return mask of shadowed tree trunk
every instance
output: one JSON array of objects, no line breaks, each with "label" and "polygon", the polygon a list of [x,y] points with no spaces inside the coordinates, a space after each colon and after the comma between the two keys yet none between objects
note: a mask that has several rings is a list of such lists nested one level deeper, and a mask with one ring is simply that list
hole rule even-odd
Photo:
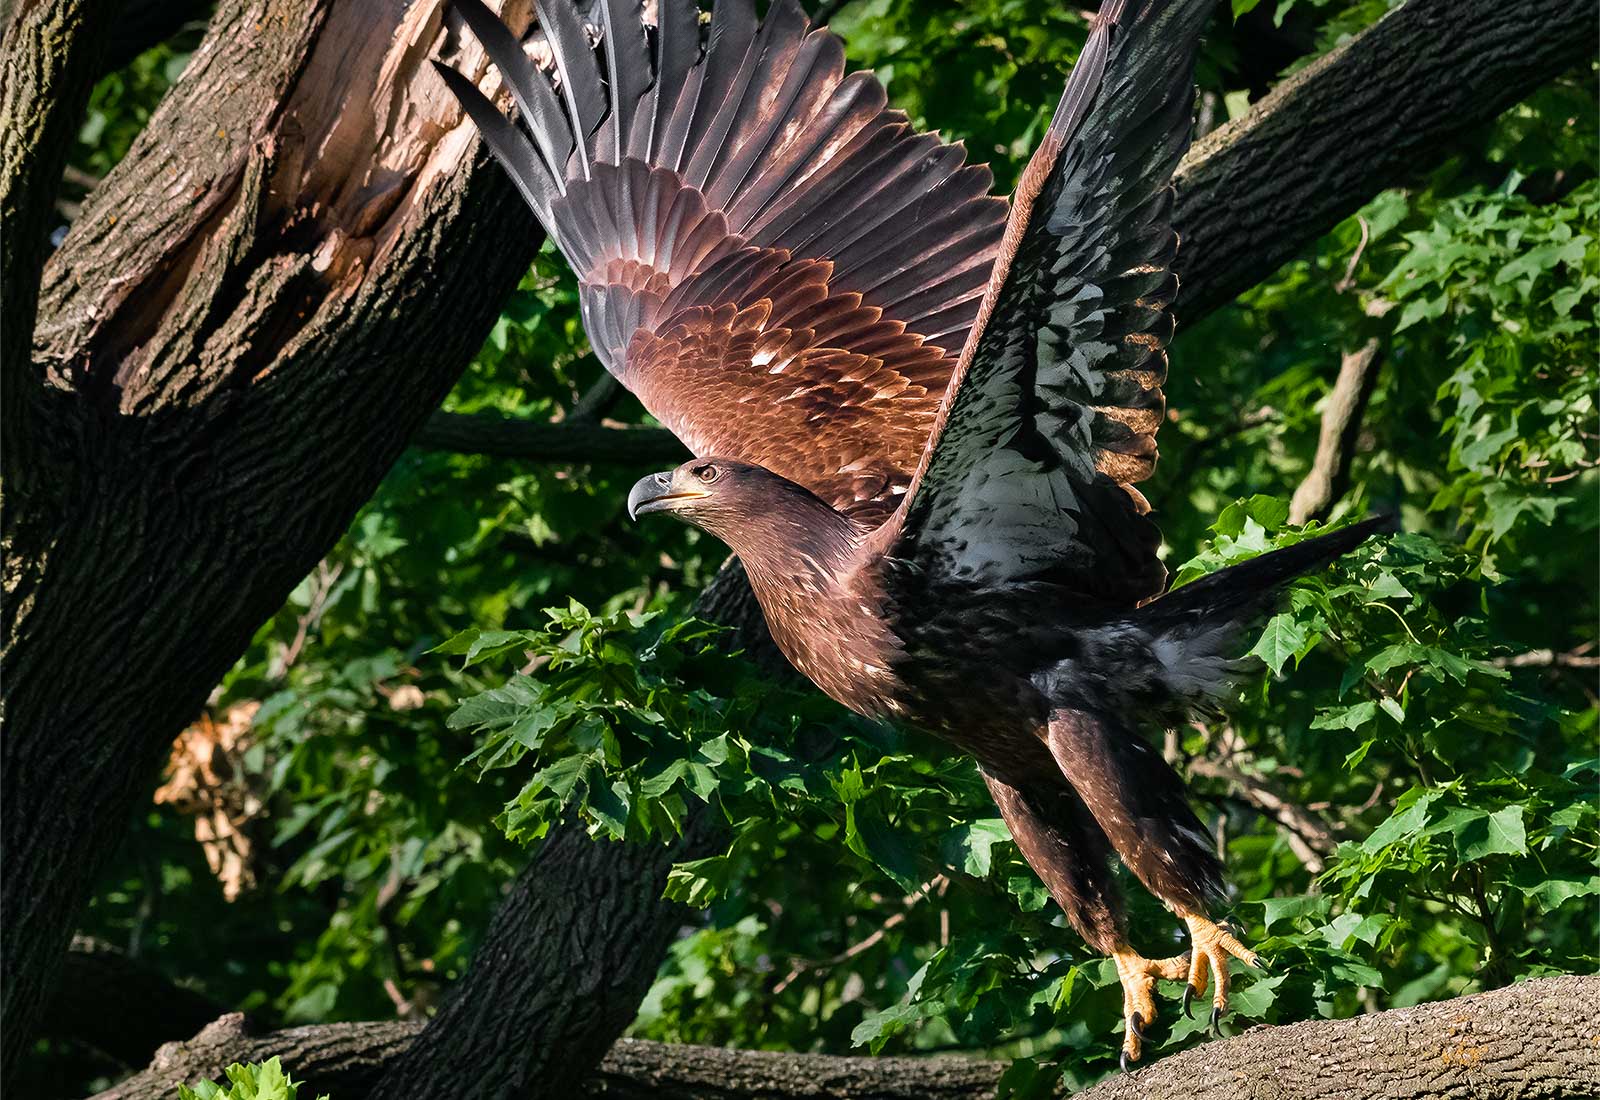
[{"label": "shadowed tree trunk", "polygon": [[[11,315],[23,298],[7,252],[6,437],[3,800],[4,1065],[9,1074],[30,1041],[33,1017],[97,874],[150,783],[169,743],[268,617],[337,538],[475,351],[539,242],[535,225],[496,168],[469,164],[477,142],[425,60],[434,50],[457,48],[437,5],[319,0],[227,0],[185,72],[125,159],[96,190],[43,277],[32,361],[12,359]],[[40,169],[8,175],[6,239],[12,239],[11,209],[47,204],[53,181]],[[57,80],[77,86],[97,62],[61,35],[68,46]],[[5,71],[48,69],[21,40]]]},{"label": "shadowed tree trunk", "polygon": [[[1210,1042],[1077,1093],[1080,1100],[1234,1100],[1245,1095],[1276,1100],[1410,1100],[1422,1097],[1494,1100],[1509,1096],[1538,1100],[1597,1095],[1600,1065],[1592,1055],[1592,1037],[1600,1028],[1600,977],[1563,977],[1531,981],[1492,992],[1350,1019],[1255,1027],[1232,1039]],[[495,1092],[500,1097],[551,1095],[593,1096],[627,1100],[990,1100],[1006,1063],[957,1058],[875,1058],[745,1051],[622,1040],[565,1092]],[[240,1015],[221,1018],[189,1041],[164,1046],[149,1069],[94,1100],[169,1100],[178,1084],[216,1076],[228,1063],[279,1056],[290,1071],[308,1082],[302,1094],[326,1091],[342,1100],[391,1095],[386,1089],[373,1090],[378,1070],[414,1039],[418,1026],[405,1023],[321,1025],[265,1034],[253,1033]]]},{"label": "shadowed tree trunk", "polygon": [[[8,973],[3,995],[4,1064],[15,1067],[42,994],[94,879],[170,742],[265,619],[332,544],[474,351],[539,240],[532,221],[497,172],[469,163],[474,140],[424,61],[461,48],[434,4],[385,0],[224,0],[204,43],[127,158],[95,192],[44,277],[32,358],[11,352],[36,261],[5,253],[5,480],[3,819],[7,885],[0,911]],[[1190,322],[1264,276],[1378,189],[1425,166],[1441,145],[1589,53],[1591,12],[1551,0],[1414,0],[1198,147],[1181,172],[1178,225],[1185,239],[1183,318]],[[466,1045],[480,1016],[452,1004],[431,1024],[423,1082],[444,1082],[459,1096],[474,1077],[535,1086],[580,1076],[626,1022],[682,912],[639,885],[659,881],[673,852],[590,844],[564,833],[525,874],[455,997],[518,996],[571,981],[574,960],[536,941],[624,898],[583,964],[611,968],[599,1010],[577,995],[551,996],[541,1016],[515,1012],[495,1044]],[[0,109],[45,120],[39,137],[5,138],[2,187],[8,234],[47,204],[96,62],[94,42],[79,33],[32,38],[8,34]],[[736,582],[723,582],[718,615],[751,617]],[[92,10],[90,2],[24,2],[19,14]],[[539,887],[538,880],[583,883],[592,894]],[[384,1095],[446,1096],[402,1082]],[[526,23],[527,3],[512,0],[511,22]],[[459,65],[483,71],[471,46]],[[45,74],[29,86],[12,73]]]}]

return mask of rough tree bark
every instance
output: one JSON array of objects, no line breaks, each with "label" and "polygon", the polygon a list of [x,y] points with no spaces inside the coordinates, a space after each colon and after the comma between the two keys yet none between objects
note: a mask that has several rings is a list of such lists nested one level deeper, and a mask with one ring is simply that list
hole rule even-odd
[{"label": "rough tree bark", "polygon": [[64,1038],[87,1045],[131,1067],[147,1061],[158,1047],[182,1035],[192,1035],[229,1011],[227,1007],[196,991],[173,983],[166,975],[131,958],[109,944],[81,936],[74,941],[39,1020],[41,1035]]},{"label": "rough tree bark", "polygon": [[1259,282],[1382,188],[1410,180],[1437,163],[1448,144],[1496,116],[1554,77],[1592,59],[1595,41],[1593,5],[1575,0],[1409,0],[1346,44],[1286,79],[1242,117],[1198,141],[1178,170],[1181,290],[1177,308],[1182,322],[1222,305]]},{"label": "rough tree bark", "polygon": [[[1350,1019],[1255,1027],[1231,1039],[1209,1042],[1077,1094],[1084,1100],[1401,1100],[1450,1097],[1454,1100],[1551,1099],[1600,1095],[1600,1061],[1594,1057],[1594,1036],[1600,1032],[1600,976],[1540,979],[1486,993]],[[988,1100],[1007,1064],[955,1058],[875,1058],[745,1051],[622,1040],[570,1094],[624,1100],[869,1100]],[[378,1068],[413,1040],[418,1025],[404,1023],[323,1025],[257,1035],[237,1013],[216,1021],[191,1040],[162,1047],[148,1070],[99,1095],[94,1100],[168,1100],[178,1084],[217,1076],[228,1063],[277,1056],[314,1094],[324,1090],[344,1100],[389,1094],[373,1090]],[[502,1091],[501,1098],[539,1095]]]},{"label": "rough tree bark", "polygon": [[[95,192],[44,274],[32,360],[7,358],[3,642],[0,659],[7,730],[0,746],[6,886],[0,908],[4,936],[3,1059],[9,1073],[29,1043],[35,1014],[91,886],[172,740],[263,622],[333,542],[476,350],[540,240],[533,223],[498,170],[473,157],[477,141],[425,59],[457,47],[437,5],[306,0],[226,0],[184,74],[126,158]],[[6,193],[24,210],[48,201],[53,179],[7,158]],[[479,73],[487,67],[470,44],[459,61]]]},{"label": "rough tree bark", "polygon": [[487,934],[455,992],[410,1047],[388,1064],[376,1094],[396,1098],[489,1098],[569,1095],[636,1015],[674,932],[690,916],[686,909],[661,898],[671,863],[708,856],[718,830],[705,814],[672,846],[599,843],[572,822],[557,826],[497,910]]},{"label": "rough tree bark", "polygon": [[5,429],[0,441],[8,481],[20,473],[16,458],[25,453],[28,430],[20,401],[28,386],[28,353],[34,329],[40,272],[45,261],[54,195],[106,49],[108,16],[115,8],[114,0],[25,0],[10,13],[0,45],[0,409]]}]

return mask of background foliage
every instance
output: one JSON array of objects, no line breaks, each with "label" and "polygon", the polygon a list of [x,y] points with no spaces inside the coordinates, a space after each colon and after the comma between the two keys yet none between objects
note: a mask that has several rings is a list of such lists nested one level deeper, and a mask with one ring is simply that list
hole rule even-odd
[{"label": "background foliage", "polygon": [[[777,1049],[988,1052],[1018,1056],[1017,1085],[1058,1073],[1085,1083],[1114,1065],[1120,1004],[1113,971],[1076,941],[1011,843],[970,764],[921,737],[859,722],[812,692],[779,685],[717,650],[715,632],[684,617],[724,550],[674,523],[629,524],[621,502],[640,470],[616,465],[541,466],[414,449],[215,693],[214,714],[259,704],[244,735],[217,750],[221,776],[188,796],[222,808],[232,860],[215,873],[179,798],[130,821],[124,853],[83,928],[230,1004],[287,1024],[425,1014],[462,968],[504,885],[561,806],[579,805],[597,835],[668,836],[693,800],[710,800],[733,827],[728,851],[675,872],[669,890],[696,908],[632,1030],[637,1036]],[[1374,544],[1298,588],[1256,646],[1272,673],[1248,687],[1228,718],[1167,735],[1230,867],[1233,918],[1276,964],[1268,977],[1239,977],[1229,1027],[1402,1005],[1596,964],[1596,699],[1589,669],[1596,614],[1595,290],[1599,284],[1596,81],[1587,71],[1562,78],[1455,149],[1439,169],[1380,196],[1234,305],[1182,331],[1174,349],[1163,463],[1146,493],[1157,505],[1179,582],[1297,536],[1284,503],[1308,469],[1340,353],[1375,339],[1382,359],[1351,480],[1331,522],[1382,509],[1400,515],[1407,534]],[[833,14],[855,64],[875,68],[914,119],[962,139],[1008,186],[1041,129],[1084,34],[1078,11],[1042,0],[855,0]],[[447,407],[560,419],[599,376],[583,342],[570,275],[545,252]],[[1213,27],[1202,67],[1201,125],[1219,125],[1272,82],[1386,11],[1380,0],[1236,0]],[[101,83],[73,166],[90,179],[114,163],[194,44],[182,37]],[[41,1048],[39,1095],[87,1089],[86,1062],[61,1045]],[[1129,881],[1140,948],[1179,950],[1176,924]],[[1170,1011],[1152,1032],[1161,1051],[1200,1040],[1199,1026]],[[626,400],[610,416],[643,418]]]}]

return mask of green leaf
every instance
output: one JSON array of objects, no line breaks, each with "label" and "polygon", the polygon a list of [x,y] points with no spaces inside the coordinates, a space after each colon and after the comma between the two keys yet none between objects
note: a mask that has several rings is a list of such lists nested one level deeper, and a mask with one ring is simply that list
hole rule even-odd
[{"label": "green leaf", "polygon": [[1290,614],[1286,612],[1273,616],[1251,654],[1260,658],[1276,676],[1281,674],[1284,664],[1298,653],[1308,640],[1308,633]]},{"label": "green leaf", "polygon": [[1365,853],[1374,854],[1391,844],[1418,832],[1427,824],[1430,804],[1438,797],[1430,791],[1422,795],[1408,807],[1392,815],[1375,829],[1360,846]]},{"label": "green leaf", "polygon": [[986,818],[964,824],[947,833],[941,849],[946,864],[979,878],[987,878],[991,867],[991,851],[993,844],[1011,839],[1009,830],[1000,818]]},{"label": "green leaf", "polygon": [[1524,806],[1512,805],[1490,814],[1478,813],[1465,820],[1453,830],[1455,844],[1458,855],[1466,861],[1475,861],[1495,854],[1522,855],[1527,853],[1526,839],[1523,821]]},{"label": "green leaf", "polygon": [[1295,920],[1307,917],[1320,917],[1326,913],[1331,903],[1331,898],[1320,895],[1300,895],[1302,896],[1263,899],[1260,903],[1263,910],[1263,925],[1269,932],[1278,922],[1286,920]]}]

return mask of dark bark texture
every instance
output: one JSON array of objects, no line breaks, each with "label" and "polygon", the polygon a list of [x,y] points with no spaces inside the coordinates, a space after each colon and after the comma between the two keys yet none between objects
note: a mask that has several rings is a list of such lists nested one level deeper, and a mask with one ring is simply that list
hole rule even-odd
[{"label": "dark bark texture", "polygon": [[1251,288],[1383,188],[1408,182],[1436,164],[1450,143],[1493,118],[1557,75],[1593,59],[1596,38],[1594,4],[1581,0],[1410,0],[1354,39],[1285,80],[1247,114],[1196,143],[1177,172],[1178,203],[1173,219],[1181,239],[1177,265],[1182,282],[1176,307],[1181,327]]},{"label": "dark bark texture", "polygon": [[40,1018],[40,1034],[81,1042],[132,1068],[146,1062],[160,1045],[196,1033],[228,1011],[203,993],[176,984],[160,973],[101,941],[80,937],[73,942]]},{"label": "dark bark texture", "polygon": [[114,0],[18,0],[0,39],[0,412],[4,419],[0,443],[7,481],[14,484],[32,427],[25,422],[21,400],[28,387],[29,348],[34,330],[40,273],[46,258],[55,192],[106,49],[108,16],[115,10]]},{"label": "dark bark texture", "polygon": [[540,240],[534,224],[498,170],[474,155],[477,141],[425,60],[435,48],[456,49],[438,6],[310,0],[227,0],[194,58],[126,158],[96,191],[44,274],[31,368],[7,367],[5,436],[27,424],[26,450],[7,449],[3,623],[3,839],[7,885],[0,907],[7,975],[3,990],[4,1066],[13,1068],[30,1040],[37,1010],[87,895],[170,743],[264,621],[335,540],[475,351]]},{"label": "dark bark texture", "polygon": [[676,436],[662,428],[605,425],[594,421],[537,422],[488,413],[461,414],[436,411],[412,439],[413,447],[543,462],[604,462],[669,467],[687,460],[689,452]]},{"label": "dark bark texture", "polygon": [[[1534,980],[1491,992],[1346,1020],[1255,1027],[1231,1039],[1209,1042],[1078,1093],[1082,1100],[1501,1100],[1555,1100],[1600,1095],[1600,1062],[1594,1055],[1595,1036],[1600,1033],[1600,976]],[[622,1040],[570,1092],[550,1093],[504,1091],[495,1096],[577,1095],[628,1100],[736,1100],[751,1097],[793,1100],[980,1100],[993,1097],[1004,1063],[954,1058],[875,1058],[745,1051]],[[237,1014],[219,1019],[190,1041],[162,1047],[149,1069],[94,1100],[169,1100],[178,1084],[216,1077],[229,1062],[260,1060],[277,1054],[313,1095],[324,1090],[342,1100],[391,1095],[373,1088],[377,1069],[416,1035],[415,1024],[333,1024],[257,1035]]]},{"label": "dark bark texture", "polygon": [[692,917],[689,910],[662,897],[671,864],[710,855],[718,831],[708,814],[701,813],[680,841],[670,846],[596,842],[578,825],[568,822],[555,827],[528,868],[516,878],[459,987],[409,1048],[384,1070],[376,1094],[389,1098],[495,1100],[507,1096],[570,1096],[636,1014],[673,934]]}]

